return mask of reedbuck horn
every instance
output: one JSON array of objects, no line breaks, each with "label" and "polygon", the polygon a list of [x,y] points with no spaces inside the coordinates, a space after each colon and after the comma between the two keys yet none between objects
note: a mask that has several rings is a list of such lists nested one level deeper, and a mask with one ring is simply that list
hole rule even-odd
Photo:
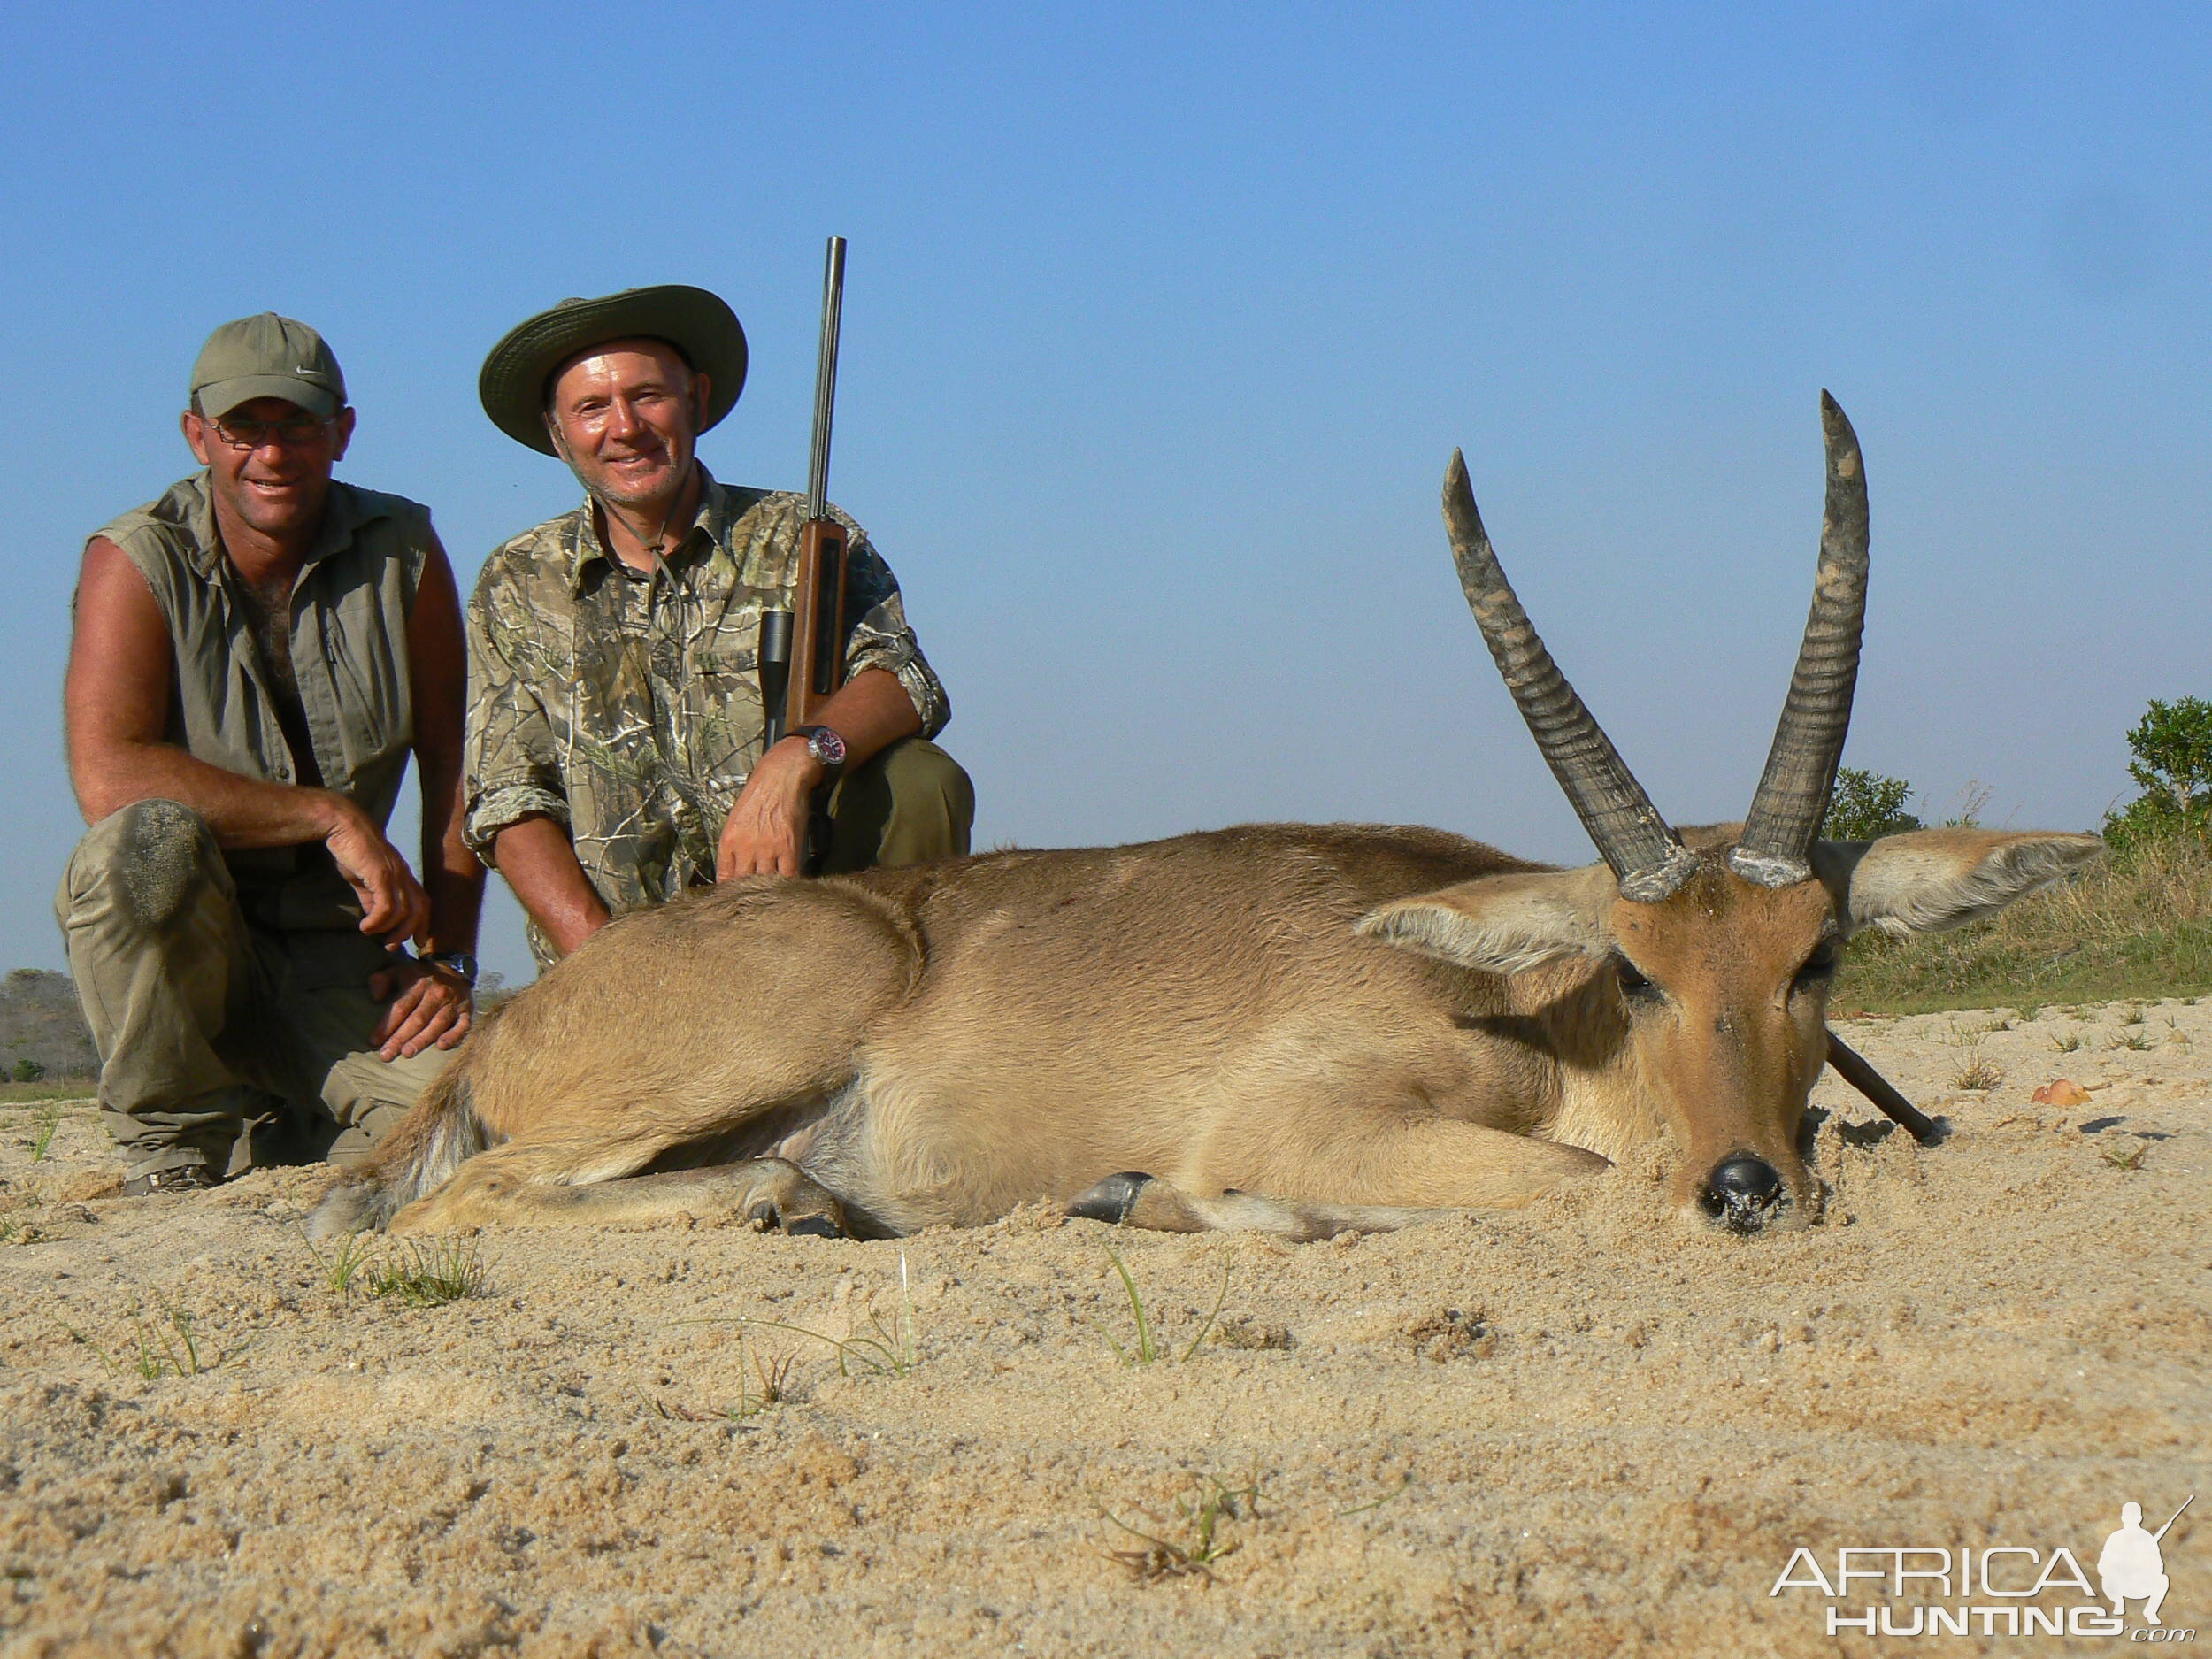
[{"label": "reedbuck horn", "polygon": [[1536,742],[1626,899],[1651,903],[1671,895],[1694,874],[1698,864],[1671,829],[1549,655],[1501,568],[1479,518],[1462,453],[1454,451],[1442,492],[1444,513],[1463,589],[1491,653]]},{"label": "reedbuck horn", "polygon": [[1728,853],[1729,866],[1741,878],[1770,888],[1793,885],[1811,878],[1810,850],[1827,808],[1847,736],[1860,656],[1869,568],[1869,511],[1862,455],[1852,426],[1832,396],[1824,390],[1821,403],[1826,449],[1826,498],[1814,597],[1799,657],[1776,735],[1739,844]]}]

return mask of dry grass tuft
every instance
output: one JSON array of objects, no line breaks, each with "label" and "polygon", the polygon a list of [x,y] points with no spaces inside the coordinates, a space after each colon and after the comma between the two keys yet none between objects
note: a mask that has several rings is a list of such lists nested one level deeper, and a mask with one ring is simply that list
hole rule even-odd
[{"label": "dry grass tuft", "polygon": [[1963,1090],[1985,1091],[1995,1088],[2003,1081],[2003,1071],[1986,1058],[1983,1051],[1982,1041],[1989,1027],[1962,1028],[1953,1025],[1948,1041],[1959,1056],[1958,1067],[1952,1079],[1955,1087]]},{"label": "dry grass tuft", "polygon": [[1257,1518],[1261,1484],[1256,1471],[1248,1471],[1234,1486],[1215,1476],[1203,1484],[1211,1488],[1194,1497],[1177,1500],[1173,1518],[1144,1517],[1156,1531],[1147,1532],[1104,1510],[1104,1519],[1141,1543],[1141,1548],[1106,1552],[1141,1585],[1191,1576],[1207,1586],[1217,1581],[1210,1565],[1241,1548],[1241,1541],[1229,1541],[1221,1530],[1225,1522],[1247,1522]]}]

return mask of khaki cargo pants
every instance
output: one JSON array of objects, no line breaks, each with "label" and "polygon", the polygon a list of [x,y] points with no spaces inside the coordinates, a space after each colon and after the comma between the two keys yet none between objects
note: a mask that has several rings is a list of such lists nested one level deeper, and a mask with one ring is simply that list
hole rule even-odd
[{"label": "khaki cargo pants", "polygon": [[73,850],[56,903],[81,1002],[102,1060],[99,1103],[130,1179],[195,1164],[231,1175],[252,1165],[257,1130],[266,1144],[290,1134],[292,1153],[350,1162],[396,1125],[451,1056],[436,1049],[387,1064],[368,1040],[384,1012],[366,982],[390,958],[377,941],[353,931],[280,933],[249,924],[216,840],[200,816],[176,802],[149,799],[123,809],[97,823]]}]

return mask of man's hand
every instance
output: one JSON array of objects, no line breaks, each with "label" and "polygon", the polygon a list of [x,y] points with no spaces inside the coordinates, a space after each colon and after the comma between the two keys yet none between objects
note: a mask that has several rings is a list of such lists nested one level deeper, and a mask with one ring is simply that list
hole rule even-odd
[{"label": "man's hand", "polygon": [[369,978],[371,995],[380,1001],[390,998],[391,1002],[372,1036],[385,1061],[415,1056],[434,1046],[449,1051],[466,1035],[472,1021],[472,989],[460,976],[442,965],[403,956]]},{"label": "man's hand", "polygon": [[405,860],[361,810],[342,796],[331,795],[336,811],[336,824],[324,838],[339,872],[360,897],[365,913],[359,927],[364,933],[388,937],[394,943],[412,938],[418,944],[426,942],[431,914],[430,900]]},{"label": "man's hand", "polygon": [[780,741],[764,755],[733,804],[721,833],[718,845],[717,879],[722,882],[753,874],[801,875],[811,797],[826,773],[803,737],[790,737]]}]

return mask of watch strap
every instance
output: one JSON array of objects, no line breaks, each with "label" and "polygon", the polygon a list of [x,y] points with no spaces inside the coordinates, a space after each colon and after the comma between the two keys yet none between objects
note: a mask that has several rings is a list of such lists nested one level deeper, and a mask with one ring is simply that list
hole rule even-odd
[{"label": "watch strap", "polygon": [[462,979],[472,988],[480,977],[480,965],[476,957],[471,953],[460,951],[434,951],[419,953],[418,960],[443,967]]}]

